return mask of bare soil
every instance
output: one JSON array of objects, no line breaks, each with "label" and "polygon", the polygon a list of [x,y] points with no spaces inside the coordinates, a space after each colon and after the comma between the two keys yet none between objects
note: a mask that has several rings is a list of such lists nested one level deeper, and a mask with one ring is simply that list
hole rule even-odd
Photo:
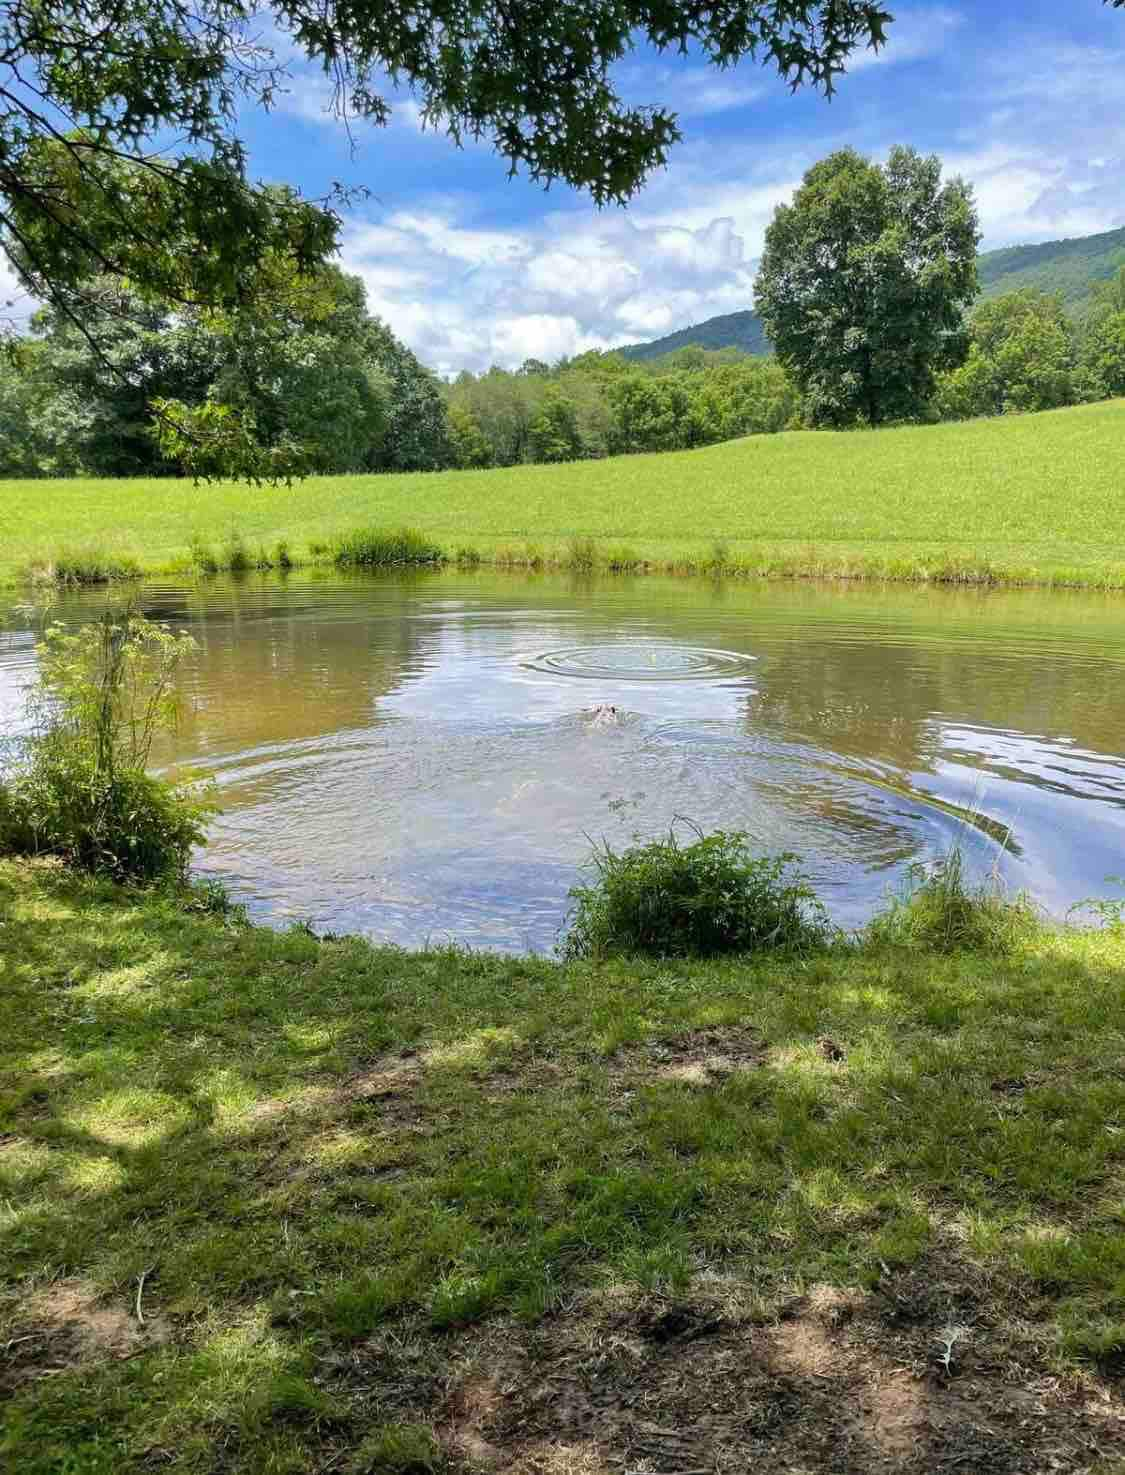
[{"label": "bare soil", "polygon": [[[777,1321],[762,1321],[745,1289],[718,1276],[690,1299],[671,1303],[620,1290],[589,1296],[535,1329],[496,1324],[454,1337],[446,1351],[444,1390],[431,1389],[437,1408],[413,1405],[413,1417],[430,1422],[453,1469],[478,1475],[742,1475],[932,1475],[936,1472],[1008,1475],[1125,1470],[1125,1400],[1121,1386],[1102,1380],[1065,1381],[1019,1359],[1004,1328],[990,1326],[984,1302],[975,1305],[973,1324],[948,1322],[946,1312],[965,1307],[965,1288],[956,1282],[940,1288],[931,1267],[868,1292],[822,1286],[791,1302]],[[386,1352],[374,1344],[355,1353],[359,1361]]]},{"label": "bare soil", "polygon": [[11,1335],[0,1346],[0,1392],[8,1392],[23,1383],[106,1359],[124,1359],[168,1341],[172,1330],[163,1316],[145,1311],[142,1298],[142,1321],[137,1318],[134,1300],[131,1305],[123,1298],[103,1298],[94,1286],[81,1279],[62,1279],[38,1288],[19,1307],[9,1307],[5,1319]]}]

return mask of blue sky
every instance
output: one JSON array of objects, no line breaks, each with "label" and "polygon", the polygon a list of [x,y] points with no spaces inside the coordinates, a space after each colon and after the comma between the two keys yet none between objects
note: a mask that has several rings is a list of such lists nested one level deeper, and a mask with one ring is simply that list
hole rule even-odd
[{"label": "blue sky", "polygon": [[337,181],[369,187],[372,197],[349,212],[342,263],[365,278],[370,304],[428,362],[442,372],[543,358],[657,336],[712,315],[751,306],[754,265],[771,212],[814,160],[847,143],[877,157],[897,142],[935,152],[976,187],[985,247],[1102,231],[1125,224],[1125,14],[1093,0],[965,0],[956,3],[887,2],[896,17],[885,52],[859,56],[830,104],[812,93],[792,95],[771,70],[746,64],[723,73],[694,61],[639,50],[619,67],[628,96],[677,109],[684,135],[668,164],[627,207],[602,209],[564,186],[545,192],[525,179],[508,179],[504,163],[485,145],[458,151],[443,135],[420,130],[416,106],[404,98],[386,129],[359,128],[353,145],[327,110],[322,78],[296,69],[290,91],[275,112],[243,119],[254,168],[262,177],[290,180],[315,196]]},{"label": "blue sky", "polygon": [[712,315],[751,306],[754,265],[770,215],[814,160],[847,143],[877,157],[897,142],[936,152],[975,186],[986,247],[1096,232],[1125,224],[1125,11],[1108,10],[1099,0],[957,0],[953,3],[886,2],[897,17],[884,53],[858,57],[831,104],[812,94],[791,95],[773,72],[748,64],[723,73],[694,61],[639,51],[620,65],[620,80],[631,98],[676,108],[684,134],[668,165],[627,208],[598,209],[575,191],[507,178],[505,164],[484,145],[459,152],[443,135],[421,131],[416,107],[405,98],[386,129],[359,128],[353,151],[340,124],[327,113],[324,79],[296,69],[290,91],[274,112],[243,118],[255,174],[321,194],[335,181],[369,187],[373,197],[348,215],[342,263],[365,278],[371,306],[430,364],[441,371],[543,358],[657,336]]}]

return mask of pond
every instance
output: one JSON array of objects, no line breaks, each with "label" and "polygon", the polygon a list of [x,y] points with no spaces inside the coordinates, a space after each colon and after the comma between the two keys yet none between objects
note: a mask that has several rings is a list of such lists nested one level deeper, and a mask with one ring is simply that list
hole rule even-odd
[{"label": "pond", "polygon": [[[959,843],[978,874],[994,871],[1057,914],[1087,896],[1114,894],[1108,878],[1125,870],[1125,605],[1120,596],[818,585],[444,572],[364,578],[308,574],[145,586],[136,595],[145,613],[191,630],[200,650],[185,679],[186,719],[160,762],[193,765],[214,773],[222,806],[198,869],[221,877],[257,918],[413,944],[454,942],[508,951],[551,950],[590,846],[696,828],[746,830],[756,850],[796,852],[836,920],[859,925],[904,881],[912,864],[934,860]],[[0,633],[0,719],[12,731],[34,657],[31,631],[10,604]],[[62,597],[53,611],[70,622],[98,612],[105,594]]]}]

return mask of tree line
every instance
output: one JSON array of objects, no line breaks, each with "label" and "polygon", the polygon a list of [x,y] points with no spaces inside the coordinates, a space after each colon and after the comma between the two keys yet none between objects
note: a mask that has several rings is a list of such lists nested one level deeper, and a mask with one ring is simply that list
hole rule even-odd
[{"label": "tree line", "polygon": [[958,179],[943,181],[940,160],[899,147],[881,165],[845,149],[812,166],[792,202],[779,206],[768,229],[755,298],[776,353],[767,358],[694,346],[637,364],[614,352],[592,352],[550,365],[531,358],[516,372],[498,367],[443,383],[367,308],[362,281],[328,264],[301,268],[282,253],[266,253],[254,275],[253,290],[224,308],[157,298],[108,273],[83,284],[84,299],[98,307],[88,322],[49,302],[0,358],[0,476],[193,474],[278,479],[304,474],[487,468],[681,449],[790,428],[920,422],[1038,410],[1125,394],[1125,270],[1097,288],[1083,316],[1069,314],[1060,296],[1029,288],[976,305],[977,216],[970,188]]},{"label": "tree line", "polygon": [[[365,307],[362,281],[327,267],[312,294],[304,282],[283,312],[269,317],[174,313],[123,297],[115,283],[101,284],[107,305],[119,308],[111,335],[92,345],[76,326],[45,307],[29,333],[0,356],[0,477],[173,475],[193,470],[192,456],[213,453],[215,439],[187,440],[179,425],[219,403],[237,417],[232,424],[284,474],[332,474],[501,467],[690,448],[738,437],[827,424],[823,399],[804,397],[794,374],[778,359],[692,346],[638,365],[613,352],[592,352],[551,365],[530,359],[514,372],[497,366],[443,383]],[[937,372],[925,397],[905,419],[928,422],[1048,409],[1125,394],[1125,274],[1097,286],[1086,313],[1069,315],[1060,296],[1030,288],[981,303],[965,320],[961,363]],[[178,406],[172,432],[153,413],[153,404]],[[868,423],[858,412],[843,423]]]},{"label": "tree line", "polygon": [[0,476],[147,476],[179,473],[220,474],[232,467],[277,476],[506,466],[682,448],[796,424],[797,394],[776,360],[691,348],[643,366],[630,365],[618,353],[591,353],[552,365],[530,360],[514,373],[497,367],[444,384],[367,308],[362,281],[331,266],[305,276],[275,263],[270,310],[262,311],[260,295],[251,307],[233,312],[155,306],[109,278],[87,288],[101,297],[102,314],[96,336],[50,306],[40,309],[29,333],[0,354]]},{"label": "tree line", "polygon": [[531,359],[515,372],[494,367],[479,375],[463,373],[446,390],[452,465],[486,467],[581,459],[633,452],[684,449],[742,436],[803,428],[899,423],[923,423],[1044,410],[1125,395],[1125,267],[1114,278],[1095,287],[1088,309],[1080,316],[1069,314],[1060,295],[1028,288],[981,303],[953,325],[958,345],[927,378],[907,354],[891,355],[875,408],[861,378],[848,381],[846,365],[828,395],[823,363],[816,365],[816,383],[803,391],[799,369],[775,357],[753,357],[735,349],[709,350],[694,345],[637,365],[614,353],[592,353],[552,366]]}]

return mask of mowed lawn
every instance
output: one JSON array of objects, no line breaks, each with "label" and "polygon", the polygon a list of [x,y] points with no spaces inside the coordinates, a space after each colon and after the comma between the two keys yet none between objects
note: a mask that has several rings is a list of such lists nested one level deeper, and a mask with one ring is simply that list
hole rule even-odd
[{"label": "mowed lawn", "polygon": [[1036,932],[1008,956],[942,955],[869,941],[803,957],[710,964],[620,962],[599,967],[455,952],[410,953],[237,926],[168,900],[85,882],[46,865],[0,862],[0,1465],[18,1475],[315,1475],[620,1475],[626,1471],[844,1475],[1067,1471],[1112,1475],[1125,1467],[1125,933]]},{"label": "mowed lawn", "polygon": [[624,457],[598,462],[441,474],[315,478],[287,489],[228,485],[197,486],[178,480],[0,482],[0,578],[8,580],[63,553],[90,551],[133,557],[150,572],[186,565],[193,537],[219,551],[236,534],[253,550],[285,538],[298,560],[355,526],[415,527],[455,557],[459,552],[512,561],[565,561],[573,540],[593,539],[599,557],[629,555],[664,567],[714,561],[761,572],[869,574],[888,577],[989,577],[1125,586],[1125,400],[1029,416],[873,432],[799,432],[752,438],[690,452]]}]

